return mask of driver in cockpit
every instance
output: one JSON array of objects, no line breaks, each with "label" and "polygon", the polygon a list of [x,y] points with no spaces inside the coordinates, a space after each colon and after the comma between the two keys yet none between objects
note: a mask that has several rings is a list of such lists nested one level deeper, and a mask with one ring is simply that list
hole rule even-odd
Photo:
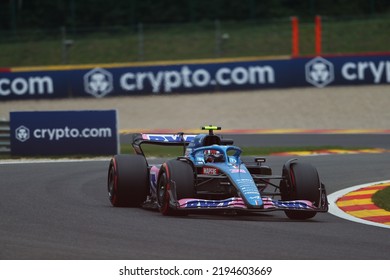
[{"label": "driver in cockpit", "polygon": [[224,156],[223,154],[218,151],[214,150],[205,150],[204,155],[204,161],[207,163],[223,162],[225,161]]}]

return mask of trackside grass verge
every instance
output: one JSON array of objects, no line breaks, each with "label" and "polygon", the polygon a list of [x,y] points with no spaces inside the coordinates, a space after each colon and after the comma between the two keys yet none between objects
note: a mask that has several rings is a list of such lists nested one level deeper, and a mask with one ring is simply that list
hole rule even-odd
[{"label": "trackside grass verge", "polygon": [[[308,151],[329,150],[334,149],[350,151],[350,150],[365,149],[360,147],[349,148],[337,146],[306,146],[302,147],[241,147],[242,151],[242,156],[261,156],[270,155],[276,153],[291,152],[304,151]],[[173,157],[178,156],[183,154],[183,147],[177,146],[170,147],[154,145],[146,145],[141,146],[146,156],[163,157]],[[124,154],[133,153],[133,150],[131,144],[121,144],[121,153]]]},{"label": "trackside grass verge", "polygon": [[372,196],[372,200],[377,207],[390,211],[390,187],[386,187],[388,188],[384,188],[384,189],[377,192]]}]

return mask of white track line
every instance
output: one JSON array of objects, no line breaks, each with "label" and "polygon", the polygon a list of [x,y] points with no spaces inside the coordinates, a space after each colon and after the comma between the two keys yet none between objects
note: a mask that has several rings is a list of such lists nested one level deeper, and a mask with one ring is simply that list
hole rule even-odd
[{"label": "white track line", "polygon": [[371,186],[379,184],[383,184],[390,183],[390,179],[386,181],[382,181],[364,184],[351,187],[335,192],[329,195],[328,194],[329,208],[329,213],[330,213],[340,218],[349,220],[351,221],[369,225],[386,228],[390,229],[390,226],[385,224],[373,222],[366,220],[354,217],[354,216],[348,214],[337,207],[336,203],[338,199],[348,193],[362,188]]},{"label": "white track line", "polygon": [[0,165],[23,164],[27,164],[46,163],[64,163],[83,162],[102,161],[110,161],[110,158],[85,158],[83,159],[45,159],[27,160],[23,159],[17,160],[0,160]]}]

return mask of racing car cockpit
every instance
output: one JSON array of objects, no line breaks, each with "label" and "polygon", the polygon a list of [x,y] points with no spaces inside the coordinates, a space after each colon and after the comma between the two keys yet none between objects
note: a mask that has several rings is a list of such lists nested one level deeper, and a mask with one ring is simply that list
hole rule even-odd
[{"label": "racing car cockpit", "polygon": [[238,164],[241,162],[240,157],[241,149],[235,146],[223,146],[214,145],[210,146],[200,147],[195,149],[189,154],[189,158],[196,164],[194,165],[199,165],[210,163],[219,163]]},{"label": "racing car cockpit", "polygon": [[[204,153],[204,161],[207,163],[224,162],[225,160],[223,153],[213,149],[209,149],[211,150],[205,150]],[[219,136],[215,135],[206,135],[203,139],[203,146],[221,145],[221,140]]]},{"label": "racing car cockpit", "polygon": [[211,163],[224,162],[225,160],[224,154],[219,152],[220,151],[210,150],[205,150],[204,153],[204,162],[207,163]]},{"label": "racing car cockpit", "polygon": [[[190,142],[185,151],[185,156],[190,157],[196,164],[213,163],[222,163],[227,161],[230,162],[238,162],[236,160],[226,154],[226,148],[221,148],[221,146],[230,145],[234,144],[232,140],[222,140],[220,136],[214,134],[212,130],[220,130],[220,127],[213,126],[209,125],[211,126],[202,127],[202,130],[207,130],[210,132],[207,134],[200,134],[195,136],[192,142]],[[236,158],[239,155],[235,155]]]}]

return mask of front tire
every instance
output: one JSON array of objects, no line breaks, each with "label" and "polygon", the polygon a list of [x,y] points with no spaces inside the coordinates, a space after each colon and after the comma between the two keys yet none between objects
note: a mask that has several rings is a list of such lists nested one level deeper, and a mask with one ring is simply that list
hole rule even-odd
[{"label": "front tire", "polygon": [[176,215],[181,213],[186,214],[183,210],[178,211],[169,203],[172,201],[177,201],[183,198],[192,198],[195,196],[194,179],[194,174],[191,165],[185,162],[178,160],[169,160],[162,165],[158,181],[157,190],[157,200],[160,212],[164,215]]},{"label": "front tire", "polygon": [[107,184],[108,188],[109,200],[114,207],[139,207],[146,199],[149,190],[148,169],[146,161],[144,157],[139,155],[116,155],[111,159],[109,167]]},{"label": "front tire", "polygon": [[[320,204],[320,191],[321,183],[319,179],[318,173],[315,167],[306,163],[294,162],[290,164],[290,168],[283,168],[283,176],[288,180],[282,180],[280,186],[281,196],[282,200],[307,200],[312,202],[317,208]],[[290,210],[285,210],[286,216],[294,220],[303,220],[313,218],[318,212],[312,211]]]}]

